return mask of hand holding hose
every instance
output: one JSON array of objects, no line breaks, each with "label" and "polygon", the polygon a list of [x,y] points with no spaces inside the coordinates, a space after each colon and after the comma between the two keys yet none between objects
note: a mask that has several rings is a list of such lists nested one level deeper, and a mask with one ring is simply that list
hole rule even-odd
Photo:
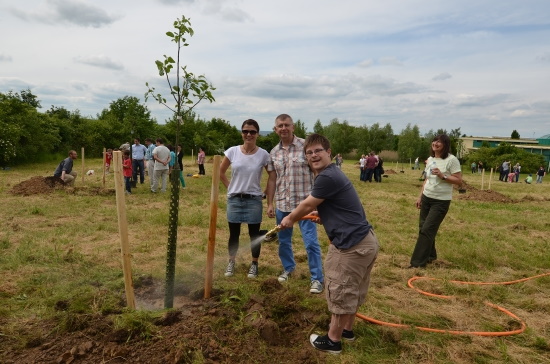
[{"label": "hand holding hose", "polygon": [[[278,226],[281,230],[283,229],[290,228],[293,226],[294,222],[289,216],[291,215],[286,215],[288,216],[284,217],[280,224]],[[316,223],[321,224],[322,224],[321,220],[318,215],[317,211],[314,211],[310,213],[310,214],[303,217],[299,220],[310,220]]]}]

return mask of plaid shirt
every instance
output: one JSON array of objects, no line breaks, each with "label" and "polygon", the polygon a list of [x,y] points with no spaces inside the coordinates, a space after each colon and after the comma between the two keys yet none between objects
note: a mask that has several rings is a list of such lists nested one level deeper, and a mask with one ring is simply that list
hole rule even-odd
[{"label": "plaid shirt", "polygon": [[297,207],[299,203],[309,196],[313,183],[313,174],[310,169],[303,151],[304,143],[304,139],[294,136],[292,143],[285,149],[281,142],[271,150],[270,155],[271,159],[268,165],[268,171],[276,171],[277,179],[274,200],[276,209],[285,212],[290,212]]}]

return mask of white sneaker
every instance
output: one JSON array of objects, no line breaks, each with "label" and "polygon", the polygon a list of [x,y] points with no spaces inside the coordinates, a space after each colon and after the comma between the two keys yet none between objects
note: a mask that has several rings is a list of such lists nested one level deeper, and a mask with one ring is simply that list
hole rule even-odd
[{"label": "white sneaker", "polygon": [[250,268],[249,269],[247,277],[250,278],[256,278],[258,275],[258,264],[251,264]]},{"label": "white sneaker", "polygon": [[234,275],[235,267],[235,261],[230,260],[228,264],[224,275],[226,276],[224,277],[230,277]]},{"label": "white sneaker", "polygon": [[314,279],[311,283],[310,288],[310,293],[318,294],[323,292],[323,286],[319,281],[315,280]]},{"label": "white sneaker", "polygon": [[288,281],[290,277],[291,273],[292,272],[284,271],[280,276],[279,274],[278,281],[282,283],[283,283]]}]

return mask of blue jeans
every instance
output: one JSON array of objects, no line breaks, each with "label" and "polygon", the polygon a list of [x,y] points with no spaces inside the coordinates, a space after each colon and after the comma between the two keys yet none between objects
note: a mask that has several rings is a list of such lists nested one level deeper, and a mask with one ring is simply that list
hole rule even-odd
[{"label": "blue jeans", "polygon": [[124,177],[125,183],[125,185],[126,191],[131,193],[131,177]]},{"label": "blue jeans", "polygon": [[133,159],[133,180],[137,182],[137,173],[139,168],[140,176],[140,183],[144,183],[145,176],[144,165],[144,160],[141,160]]},{"label": "blue jeans", "polygon": [[[309,220],[302,220],[298,222],[302,235],[308,259],[308,263],[312,281],[316,280],[320,282],[324,282],[322,267],[321,249],[317,237],[317,231],[315,223]],[[279,256],[282,264],[285,271],[291,272],[295,270],[296,264],[294,257],[292,247],[292,238],[293,228],[283,230],[278,233],[279,247]],[[285,216],[289,215],[290,212],[284,212],[277,209],[276,212],[276,216],[277,226]]]}]

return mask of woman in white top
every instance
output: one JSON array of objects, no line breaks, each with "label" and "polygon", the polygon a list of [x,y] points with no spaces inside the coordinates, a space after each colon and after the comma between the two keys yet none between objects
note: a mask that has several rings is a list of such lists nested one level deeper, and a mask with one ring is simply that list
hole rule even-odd
[{"label": "woman in white top", "polygon": [[[228,189],[227,198],[227,217],[230,233],[228,245],[229,255],[229,262],[225,272],[226,277],[234,276],[235,261],[239,245],[241,223],[247,223],[250,238],[252,242],[260,236],[260,227],[262,220],[262,199],[263,191],[260,186],[262,170],[267,168],[270,158],[269,153],[256,145],[259,132],[259,125],[255,120],[249,119],[244,121],[241,128],[243,141],[242,145],[232,147],[225,151],[225,157],[220,166],[220,178],[222,182]],[[258,274],[258,260],[261,248],[260,242],[251,245],[252,262],[248,272],[248,278],[255,278]],[[226,176],[226,172],[231,164],[231,180]]]},{"label": "woman in white top", "polygon": [[462,176],[460,163],[456,157],[450,154],[450,138],[444,134],[435,136],[431,145],[431,157],[428,158],[425,171],[427,176],[422,187],[420,196],[416,202],[416,207],[420,209],[419,230],[419,234],[414,251],[412,255],[409,268],[425,267],[429,263],[437,259],[437,255],[435,245],[435,240],[439,227],[447,213],[451,202],[454,184],[459,185],[462,183]]}]

